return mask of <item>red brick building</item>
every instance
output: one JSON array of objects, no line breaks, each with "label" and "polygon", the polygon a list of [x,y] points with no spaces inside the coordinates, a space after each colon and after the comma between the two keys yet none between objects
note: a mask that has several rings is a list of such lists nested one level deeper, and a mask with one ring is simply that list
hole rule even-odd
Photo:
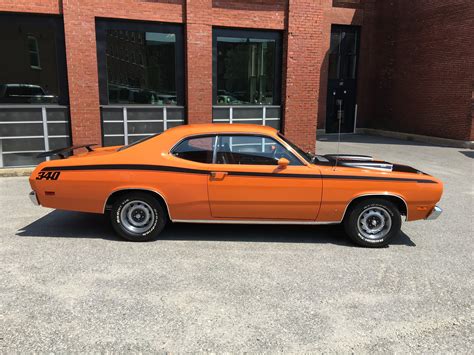
[{"label": "red brick building", "polygon": [[74,143],[124,144],[178,124],[213,122],[241,122],[273,125],[306,149],[314,149],[317,130],[351,132],[361,128],[389,131],[444,138],[461,142],[474,140],[474,3],[469,0],[430,1],[346,0],[144,0],[39,0],[34,2],[22,0],[0,0],[0,135],[0,166],[18,166],[36,163],[34,156],[40,151]]}]

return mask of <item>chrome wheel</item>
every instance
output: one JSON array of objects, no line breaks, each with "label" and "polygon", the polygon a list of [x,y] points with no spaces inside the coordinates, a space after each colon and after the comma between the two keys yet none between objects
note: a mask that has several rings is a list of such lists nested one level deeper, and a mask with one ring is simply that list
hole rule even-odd
[{"label": "chrome wheel", "polygon": [[390,231],[392,224],[392,220],[391,216],[387,210],[383,207],[373,206],[375,207],[370,207],[362,211],[359,216],[357,221],[357,225],[359,233],[364,237],[368,239],[375,240],[384,238]]},{"label": "chrome wheel", "polygon": [[157,217],[152,207],[147,203],[143,201],[137,200],[133,200],[126,203],[122,208],[120,212],[120,221],[123,227],[128,231],[134,233],[143,233],[147,231],[152,228],[154,224]]}]

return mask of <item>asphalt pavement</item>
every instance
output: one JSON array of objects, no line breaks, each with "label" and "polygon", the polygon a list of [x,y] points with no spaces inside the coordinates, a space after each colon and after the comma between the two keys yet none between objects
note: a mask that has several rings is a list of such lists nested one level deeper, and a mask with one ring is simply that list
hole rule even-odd
[{"label": "asphalt pavement", "polygon": [[[444,212],[438,220],[403,223],[401,235],[384,249],[366,249],[352,246],[339,226],[288,226],[170,225],[160,240],[148,243],[130,243],[117,239],[106,219],[100,215],[58,211],[33,206],[27,196],[29,189],[27,177],[0,178],[0,352],[142,351],[283,352],[445,352],[468,353],[474,348],[473,305],[473,279],[474,151],[425,145],[385,138],[344,134],[339,152],[374,155],[379,158],[411,165],[443,179],[446,191],[441,202]],[[336,152],[336,136],[320,136],[317,153]]]}]

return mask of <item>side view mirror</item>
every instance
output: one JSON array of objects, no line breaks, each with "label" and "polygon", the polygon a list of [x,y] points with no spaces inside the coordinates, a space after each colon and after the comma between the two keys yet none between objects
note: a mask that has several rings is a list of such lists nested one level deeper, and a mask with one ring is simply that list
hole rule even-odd
[{"label": "side view mirror", "polygon": [[289,160],[285,158],[280,158],[278,161],[278,167],[281,169],[285,169],[289,164]]}]

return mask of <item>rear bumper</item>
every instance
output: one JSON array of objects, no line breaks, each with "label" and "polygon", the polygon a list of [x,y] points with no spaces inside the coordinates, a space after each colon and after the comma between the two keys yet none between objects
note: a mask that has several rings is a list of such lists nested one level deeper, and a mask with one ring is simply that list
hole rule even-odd
[{"label": "rear bumper", "polygon": [[443,211],[442,208],[436,205],[430,213],[425,219],[428,220],[432,220],[436,219],[440,216]]},{"label": "rear bumper", "polygon": [[36,194],[34,191],[32,191],[29,193],[29,197],[31,201],[35,206],[39,206],[40,204]]}]

